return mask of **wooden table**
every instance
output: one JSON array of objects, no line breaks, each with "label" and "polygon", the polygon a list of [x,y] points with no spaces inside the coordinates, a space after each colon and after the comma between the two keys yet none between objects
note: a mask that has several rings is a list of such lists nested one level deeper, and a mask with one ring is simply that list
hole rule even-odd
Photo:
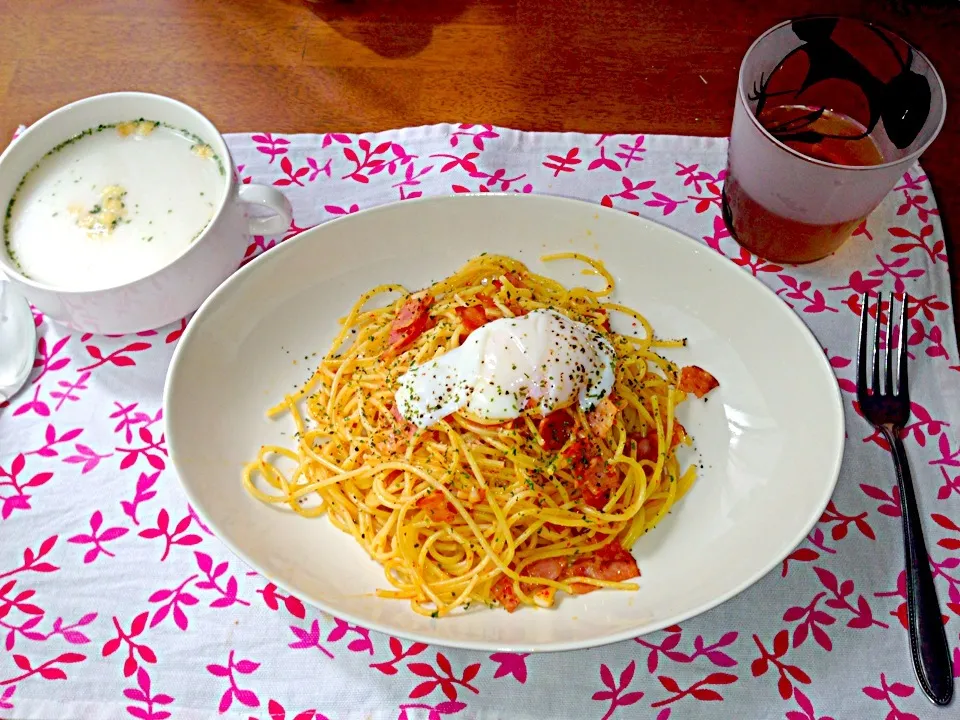
[{"label": "wooden table", "polygon": [[[729,131],[738,65],[750,42],[768,27],[791,16],[830,12],[867,18],[890,26],[922,49],[942,74],[949,100],[960,97],[960,4],[955,0],[933,0],[923,3],[868,0],[483,0],[87,0],[0,0],[0,137],[9,137],[19,123],[29,123],[59,105],[95,93],[134,88],[175,96],[201,109],[224,131],[358,131],[450,121],[491,123],[523,129],[725,135]],[[953,111],[923,163],[935,185],[951,253],[954,301],[960,294],[960,113]]]}]

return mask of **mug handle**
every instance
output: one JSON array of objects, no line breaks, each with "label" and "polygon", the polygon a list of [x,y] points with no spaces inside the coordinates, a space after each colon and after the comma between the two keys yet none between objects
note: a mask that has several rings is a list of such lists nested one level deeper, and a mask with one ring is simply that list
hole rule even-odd
[{"label": "mug handle", "polygon": [[248,235],[270,236],[282,233],[289,229],[292,218],[292,207],[286,196],[281,192],[271,187],[258,184],[240,184],[238,192],[238,199],[242,202],[267,208],[273,211],[274,215],[265,217],[249,218]]}]

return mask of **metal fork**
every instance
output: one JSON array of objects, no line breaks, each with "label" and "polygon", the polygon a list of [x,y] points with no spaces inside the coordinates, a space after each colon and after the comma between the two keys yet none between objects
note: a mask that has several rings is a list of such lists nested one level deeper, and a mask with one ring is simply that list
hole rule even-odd
[{"label": "metal fork", "polygon": [[[907,603],[911,652],[916,673],[924,694],[937,705],[948,705],[953,693],[953,682],[951,660],[930,565],[906,453],[900,436],[911,415],[908,383],[906,322],[908,299],[904,293],[900,314],[899,329],[897,384],[894,388],[893,352],[894,336],[894,294],[890,293],[887,320],[884,384],[881,388],[881,361],[880,338],[882,296],[878,299],[877,316],[871,351],[868,347],[868,296],[863,294],[857,360],[857,397],[863,416],[884,434],[891,447],[899,490],[905,551]],[[872,382],[868,382],[868,351],[872,356]]]}]

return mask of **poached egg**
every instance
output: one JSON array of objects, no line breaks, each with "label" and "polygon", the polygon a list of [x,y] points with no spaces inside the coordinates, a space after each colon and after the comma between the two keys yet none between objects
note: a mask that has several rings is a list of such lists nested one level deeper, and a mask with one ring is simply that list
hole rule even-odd
[{"label": "poached egg", "polygon": [[474,416],[487,420],[504,421],[518,417],[526,410],[533,409],[544,415],[576,398],[584,410],[590,410],[609,393],[614,384],[615,353],[609,341],[594,328],[550,309],[540,309],[519,317],[493,320],[474,330],[459,347],[409,370],[401,378],[395,395],[398,410],[404,418],[422,429],[463,408]]}]

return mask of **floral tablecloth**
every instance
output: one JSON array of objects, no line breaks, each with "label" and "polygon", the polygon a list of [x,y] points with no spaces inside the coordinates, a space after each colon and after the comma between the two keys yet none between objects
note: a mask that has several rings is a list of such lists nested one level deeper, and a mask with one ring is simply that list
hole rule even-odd
[{"label": "floral tablecloth", "polygon": [[816,528],[776,571],[731,601],[697,618],[642,638],[596,649],[544,655],[459,651],[407,642],[343,622],[286,595],[230,554],[188,506],[166,458],[161,396],[166,366],[187,321],[135,336],[108,338],[67,331],[35,315],[40,337],[34,371],[25,389],[0,411],[0,717],[152,720],[214,718],[291,720],[533,718],[785,718],[789,720],[948,717],[957,709],[937,710],[921,695],[912,670],[905,631],[904,578],[897,489],[884,442],[858,415],[854,404],[853,361],[860,292],[884,289],[910,293],[913,417],[905,433],[949,640],[960,647],[960,365],[954,333],[944,239],[932,191],[920,167],[914,167],[838,255],[810,266],[790,267],[765,262],[740,249],[724,229],[719,206],[727,143],[720,139],[664,136],[525,133],[482,125],[443,125],[370,134],[278,135],[264,132],[227,137],[243,180],[273,184],[289,193],[295,216],[285,236],[252,238],[247,259],[318,223],[379,204],[436,194],[495,191],[556,194],[589,200],[662,221],[694,237],[766,283],[812,327],[834,367],[846,403],[848,443],[837,492]]}]

